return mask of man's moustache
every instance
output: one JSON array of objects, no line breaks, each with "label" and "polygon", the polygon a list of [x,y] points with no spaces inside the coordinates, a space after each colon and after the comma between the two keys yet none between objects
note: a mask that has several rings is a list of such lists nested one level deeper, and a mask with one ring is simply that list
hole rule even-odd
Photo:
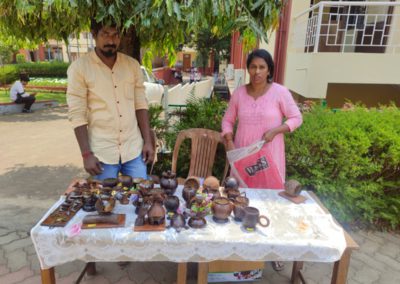
[{"label": "man's moustache", "polygon": [[111,48],[116,48],[116,45],[106,45],[103,47],[108,48],[108,47]]}]

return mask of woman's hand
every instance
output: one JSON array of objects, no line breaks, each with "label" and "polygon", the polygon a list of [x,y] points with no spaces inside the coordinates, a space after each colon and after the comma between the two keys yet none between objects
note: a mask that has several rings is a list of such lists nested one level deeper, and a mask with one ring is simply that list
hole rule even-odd
[{"label": "woman's hand", "polygon": [[235,146],[232,140],[230,140],[226,142],[226,147],[227,149],[225,150],[230,151],[235,149]]},{"label": "woman's hand", "polygon": [[277,134],[277,132],[273,129],[266,131],[263,136],[263,141],[264,139],[267,143],[272,141]]}]

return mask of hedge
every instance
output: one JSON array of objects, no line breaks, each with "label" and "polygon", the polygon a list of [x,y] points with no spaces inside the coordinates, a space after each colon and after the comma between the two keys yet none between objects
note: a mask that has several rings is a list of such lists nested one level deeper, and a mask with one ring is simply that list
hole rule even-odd
[{"label": "hedge", "polygon": [[10,84],[17,80],[20,72],[27,72],[30,77],[58,77],[67,78],[67,70],[70,63],[59,62],[55,61],[53,62],[35,62],[29,63],[13,64],[5,65],[0,68],[0,84]]},{"label": "hedge", "polygon": [[396,229],[400,227],[400,129],[399,125],[400,117],[400,110],[395,107],[386,107],[379,109],[369,109],[357,107],[351,111],[340,111],[335,113],[321,108],[315,108],[309,113],[304,113],[304,122],[300,129],[286,136],[286,155],[288,176],[295,178],[314,189],[323,202],[340,221],[356,225]]}]

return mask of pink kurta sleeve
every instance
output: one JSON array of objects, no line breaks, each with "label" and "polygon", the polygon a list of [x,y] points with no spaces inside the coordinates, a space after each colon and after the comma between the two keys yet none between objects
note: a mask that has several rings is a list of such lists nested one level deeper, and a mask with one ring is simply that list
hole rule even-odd
[{"label": "pink kurta sleeve", "polygon": [[221,135],[223,136],[228,133],[233,133],[233,128],[235,123],[237,119],[238,106],[239,92],[234,92],[232,95],[228,105],[228,107],[223,118],[222,123],[222,133]]},{"label": "pink kurta sleeve", "polygon": [[297,128],[302,124],[302,115],[293,98],[292,95],[288,89],[284,88],[280,97],[281,98],[280,103],[280,107],[282,112],[286,118],[285,124],[289,126],[290,132],[294,131]]}]

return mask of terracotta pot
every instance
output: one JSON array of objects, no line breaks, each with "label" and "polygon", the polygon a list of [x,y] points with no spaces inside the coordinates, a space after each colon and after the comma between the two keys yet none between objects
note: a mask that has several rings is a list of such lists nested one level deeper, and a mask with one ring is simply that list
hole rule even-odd
[{"label": "terracotta pot", "polygon": [[186,203],[186,207],[189,208],[190,208],[190,202],[196,194],[197,190],[196,188],[190,187],[184,187],[182,191],[182,196]]},{"label": "terracotta pot", "polygon": [[227,221],[227,220],[233,209],[233,205],[231,201],[227,198],[223,197],[219,197],[214,200],[212,204],[212,210],[213,216],[215,221],[223,221],[223,222]]},{"label": "terracotta pot", "polygon": [[165,191],[167,195],[173,195],[175,192],[178,185],[177,179],[176,178],[176,174],[170,171],[166,171],[168,172],[163,172],[162,175],[160,182],[160,184],[161,188]]},{"label": "terracotta pot", "polygon": [[244,213],[244,208],[246,208],[249,204],[249,200],[247,197],[241,196],[239,196],[235,198],[233,202],[234,206],[233,210],[234,216],[236,221],[242,221],[245,211]]},{"label": "terracotta pot", "polygon": [[187,229],[186,222],[184,215],[180,214],[174,214],[171,220],[169,227],[171,227],[175,229],[178,233],[183,228]]},{"label": "terracotta pot", "polygon": [[296,180],[289,180],[285,182],[285,190],[286,194],[292,197],[296,197],[296,196],[300,195],[301,191],[302,191],[302,187],[300,183]]},{"label": "terracotta pot", "polygon": [[205,227],[207,223],[204,217],[194,216],[189,219],[188,223],[190,227],[198,229],[199,228],[203,228]]},{"label": "terracotta pot", "polygon": [[204,180],[203,185],[203,189],[212,190],[219,190],[220,184],[219,180],[215,177],[213,176],[209,176]]},{"label": "terracotta pot", "polygon": [[200,179],[198,177],[194,176],[189,176],[185,181],[184,183],[184,187],[188,187],[195,188],[196,190],[200,188]]},{"label": "terracotta pot", "polygon": [[112,188],[118,184],[118,180],[115,178],[107,178],[102,181],[103,188],[104,187],[108,187]]},{"label": "terracotta pot", "polygon": [[246,193],[245,192],[241,192],[237,189],[229,189],[226,193],[228,198],[232,200],[235,200],[237,197],[242,196],[246,196]]}]

